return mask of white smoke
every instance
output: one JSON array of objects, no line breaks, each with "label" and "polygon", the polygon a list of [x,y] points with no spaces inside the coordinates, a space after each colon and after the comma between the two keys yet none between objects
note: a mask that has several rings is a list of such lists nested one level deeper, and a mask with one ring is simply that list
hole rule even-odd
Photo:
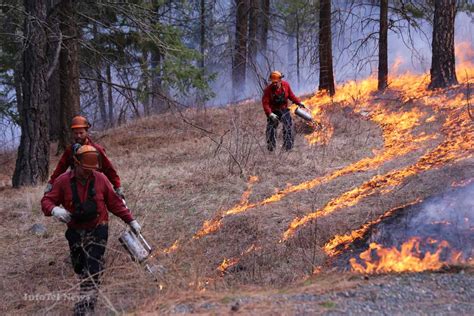
[{"label": "white smoke", "polygon": [[[388,52],[389,76],[409,71],[413,73],[428,73],[431,65],[431,47],[432,25],[425,21],[421,26],[421,30],[408,32],[406,28],[403,34],[388,31]],[[270,68],[279,70],[285,74],[285,79],[289,81],[294,92],[298,95],[316,92],[318,87],[319,65],[315,64],[308,58],[300,60],[300,81],[296,75],[296,61],[292,40],[287,35],[276,32],[272,32],[269,37],[268,47],[270,52],[266,57],[266,62],[270,63]],[[333,42],[333,54],[334,72],[336,84],[341,84],[350,80],[357,80],[365,78],[370,75],[376,73],[378,64],[377,55],[377,50],[372,50],[373,57],[366,56],[364,51],[354,57],[352,51],[341,48],[348,45],[347,41],[356,39],[352,34],[339,44]],[[234,101],[232,97],[232,72],[230,58],[228,55],[229,61],[226,66],[221,64],[213,70],[217,72],[217,80],[210,85],[217,96],[206,104],[212,106],[224,105]],[[474,24],[471,17],[467,13],[461,12],[456,15],[455,28],[455,43],[466,42],[471,43],[471,48],[474,44]],[[259,85],[253,80],[255,75],[250,69],[247,73],[246,86],[238,100],[250,98],[258,100],[262,97]],[[262,68],[260,75],[264,77],[268,76],[268,70]],[[362,69],[356,65],[357,59],[364,60]],[[397,63],[396,73],[390,73],[390,67]],[[337,33],[339,29],[333,29],[333,34]],[[313,46],[317,50],[317,42]]]},{"label": "white smoke", "polygon": [[446,240],[452,248],[462,250],[466,259],[473,256],[474,234],[474,183],[464,187],[451,189],[447,192],[438,196],[428,199],[420,204],[409,207],[404,210],[400,213],[380,224],[374,229],[374,233],[370,236],[369,241],[384,245],[385,247],[398,246],[413,237],[419,237],[422,241],[433,240],[439,241]]}]

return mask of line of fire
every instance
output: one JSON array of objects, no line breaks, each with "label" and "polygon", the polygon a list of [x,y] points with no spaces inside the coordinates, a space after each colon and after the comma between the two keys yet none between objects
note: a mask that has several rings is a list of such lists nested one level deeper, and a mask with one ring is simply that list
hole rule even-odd
[{"label": "line of fire", "polygon": [[[460,84],[447,93],[443,91],[431,91],[426,88],[427,75],[416,75],[409,73],[393,78],[390,92],[382,96],[376,94],[377,88],[377,78],[369,78],[360,82],[350,82],[339,88],[337,96],[332,97],[327,94],[319,94],[308,100],[306,104],[314,115],[322,118],[324,130],[311,132],[306,138],[310,144],[325,144],[330,141],[333,129],[326,115],[328,108],[335,106],[347,107],[362,119],[370,120],[378,124],[383,132],[384,145],[370,157],[365,158],[325,175],[278,190],[275,194],[258,201],[249,202],[249,191],[244,192],[242,201],[230,209],[219,211],[214,219],[205,222],[192,239],[202,238],[219,230],[225,217],[246,212],[258,212],[259,207],[280,201],[289,195],[311,189],[345,175],[373,169],[421,148],[429,140],[437,139],[440,143],[435,148],[427,149],[414,164],[379,175],[331,200],[323,207],[293,220],[277,242],[287,242],[299,229],[324,216],[355,205],[374,194],[389,194],[421,173],[452,163],[473,157],[474,127],[466,105],[468,86],[473,83],[474,66],[469,58],[465,58],[463,63],[458,65]],[[328,267],[335,265],[341,269],[364,273],[373,273],[436,270],[455,264],[472,264],[473,222],[473,201],[474,187],[470,185],[472,178],[449,184],[450,190],[426,201],[416,200],[385,211],[383,215],[344,235],[336,235],[322,247],[328,256]],[[236,268],[243,256],[261,249],[262,245],[253,245],[236,257],[224,259],[216,269],[222,273]],[[416,126],[436,120],[443,121],[443,139],[435,134],[416,133]],[[400,100],[409,106],[392,110],[388,104],[393,100]],[[411,223],[416,229],[406,227],[416,214],[417,221]],[[257,179],[250,176],[248,191]],[[437,207],[432,205],[450,199],[448,204],[442,203]],[[390,226],[390,222],[404,223],[394,227]],[[315,267],[315,271],[320,272],[323,267]]]},{"label": "line of fire", "polygon": [[243,314],[474,314],[474,100],[473,0],[397,1],[264,0],[206,1],[155,1],[11,0],[0,3],[0,162],[1,253],[3,290],[0,308],[7,314],[67,314],[71,307],[73,315],[170,314]]}]

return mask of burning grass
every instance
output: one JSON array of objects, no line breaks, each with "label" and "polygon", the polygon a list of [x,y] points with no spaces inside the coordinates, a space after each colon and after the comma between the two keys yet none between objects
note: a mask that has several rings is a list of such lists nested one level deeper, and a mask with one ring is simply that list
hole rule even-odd
[{"label": "burning grass", "polygon": [[[387,210],[439,192],[448,184],[473,178],[473,125],[463,108],[464,86],[445,91],[425,91],[420,77],[406,76],[405,83],[394,77],[390,90],[382,95],[374,94],[372,78],[357,85],[353,82],[338,90],[335,100],[320,95],[310,98],[306,103],[327,128],[323,133],[306,136],[298,134],[294,151],[267,153],[264,141],[265,120],[259,104],[250,103],[202,112],[187,111],[183,113],[191,124],[204,127],[205,131],[184,123],[180,114],[174,113],[142,119],[97,135],[96,139],[105,146],[123,181],[127,202],[141,224],[146,238],[155,247],[154,262],[160,265],[156,282],[139,266],[130,262],[117,240],[122,224],[113,219],[107,254],[107,268],[101,294],[101,311],[130,311],[147,305],[166,312],[168,303],[192,299],[210,293],[237,291],[246,285],[282,286],[299,281],[317,269],[323,269],[327,254],[324,245],[336,235],[354,236],[351,231],[380,218]],[[63,225],[42,216],[38,209],[43,187],[30,187],[14,190],[4,185],[0,192],[1,212],[5,215],[0,234],[1,254],[4,259],[2,277],[9,285],[8,291],[3,291],[2,309],[9,313],[53,312],[64,313],[70,310],[71,302],[61,301],[53,303],[23,300],[24,293],[77,292],[77,282],[69,265]],[[45,225],[49,231],[42,238],[27,231],[35,222]],[[1,179],[11,176],[14,160],[0,166]],[[52,165],[56,165],[57,157],[53,157]]]},{"label": "burning grass", "polygon": [[[433,244],[437,245],[433,251],[421,249],[421,239],[414,237],[400,245],[400,250],[395,247],[387,248],[376,243],[370,243],[369,248],[359,255],[363,263],[359,263],[354,257],[350,259],[351,268],[356,272],[367,273],[396,272],[419,272],[429,270],[438,270],[442,267],[451,264],[464,264],[467,262],[462,259],[462,251],[452,251],[448,242],[432,240],[429,244]],[[442,253],[447,251],[451,253],[444,255],[445,259],[441,257]]]}]

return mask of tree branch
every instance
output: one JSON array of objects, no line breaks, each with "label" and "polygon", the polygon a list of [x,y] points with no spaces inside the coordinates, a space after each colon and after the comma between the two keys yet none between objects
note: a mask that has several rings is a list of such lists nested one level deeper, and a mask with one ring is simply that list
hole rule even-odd
[{"label": "tree branch", "polygon": [[46,77],[46,81],[49,81],[50,78],[57,66],[59,59],[62,43],[63,38],[62,33],[63,32],[59,31],[59,35],[58,44],[56,49],[54,58],[52,63],[47,73]]}]

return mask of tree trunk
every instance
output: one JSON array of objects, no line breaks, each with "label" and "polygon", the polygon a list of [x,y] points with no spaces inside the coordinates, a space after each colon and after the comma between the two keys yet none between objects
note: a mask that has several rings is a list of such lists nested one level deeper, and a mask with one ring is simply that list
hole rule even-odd
[{"label": "tree trunk", "polygon": [[[163,113],[170,109],[169,108],[165,98],[164,99],[165,92],[162,84],[163,78],[163,65],[165,56],[164,55],[161,47],[155,45],[150,49],[151,53],[151,58],[150,62],[151,72],[151,90],[152,94],[151,98],[152,110],[156,113]],[[155,4],[153,10],[155,13],[155,17],[150,23],[159,25],[161,22],[159,17],[163,15],[163,11],[171,8],[171,3],[165,1],[164,5]]]},{"label": "tree trunk", "polygon": [[437,0],[439,1],[434,1],[435,5],[433,28],[432,51],[432,61],[430,73],[431,75],[431,81],[428,87],[429,89],[444,88],[458,83],[455,70],[454,32],[454,28],[456,11],[456,0]]},{"label": "tree trunk", "polygon": [[265,56],[267,48],[268,38],[268,33],[270,25],[269,21],[270,9],[270,0],[259,0],[261,4],[260,3],[261,8],[259,12],[259,16],[260,24],[261,24],[258,38],[259,38],[260,53],[264,56]]},{"label": "tree trunk", "polygon": [[287,37],[288,48],[287,51],[287,58],[288,70],[295,66],[296,67],[297,67],[296,52],[296,45],[297,47],[296,40],[296,35],[292,32],[288,32]]},{"label": "tree trunk", "polygon": [[149,77],[150,75],[149,70],[148,59],[148,52],[144,47],[142,50],[142,55],[141,59],[140,64],[142,75],[142,81],[144,94],[143,96],[143,100],[144,116],[150,116],[151,113],[150,106],[149,81]]},{"label": "tree trunk", "polygon": [[108,84],[107,85],[108,105],[108,121],[109,127],[113,127],[114,125],[114,103],[113,105],[112,83],[111,68],[110,64],[107,64],[106,71],[106,75]]},{"label": "tree trunk", "polygon": [[61,33],[59,27],[58,13],[56,9],[58,3],[51,2],[47,4],[48,19],[47,24],[49,28],[48,32],[48,41],[47,45],[48,49],[48,59],[50,64],[54,67],[48,80],[47,87],[49,95],[48,101],[49,105],[49,137],[50,141],[56,141],[59,139],[60,131],[60,118],[59,114],[61,105],[60,100],[60,83],[58,61],[58,49],[61,50]]},{"label": "tree trunk", "polygon": [[72,136],[70,125],[72,118],[80,112],[79,68],[78,53],[78,28],[76,22],[74,0],[62,0],[59,5],[59,13],[60,27],[63,37],[63,45],[60,52],[59,61],[60,95],[60,131],[58,142],[58,151],[62,151],[70,143]]},{"label": "tree trunk", "polygon": [[96,83],[98,101],[98,105],[100,112],[102,124],[103,128],[107,126],[107,116],[105,100],[103,85],[103,78],[101,73],[100,64],[99,64],[95,66],[97,67],[95,70],[97,80]]},{"label": "tree trunk", "polygon": [[259,48],[257,36],[258,30],[258,10],[259,10],[257,1],[250,1],[249,13],[248,38],[248,61],[252,67],[255,65],[257,53]]},{"label": "tree trunk", "polygon": [[232,69],[233,96],[233,100],[238,100],[245,92],[246,67],[247,63],[247,44],[248,22],[248,0],[236,0],[236,19],[235,42],[235,48]]},{"label": "tree trunk", "polygon": [[380,16],[379,39],[379,49],[378,72],[378,90],[381,91],[385,90],[388,84],[388,21],[388,0],[380,0]]},{"label": "tree trunk", "polygon": [[[206,54],[206,14],[207,16],[206,8],[206,4],[205,0],[201,0],[200,3],[200,51],[201,57],[200,55],[199,66],[204,74],[206,70],[205,66]],[[201,93],[198,93],[196,99],[197,109],[200,111],[205,109],[205,99]]]},{"label": "tree trunk", "polygon": [[60,119],[59,115],[61,106],[60,99],[60,87],[59,68],[55,67],[48,81],[48,85],[49,99],[48,103],[49,105],[49,118],[50,116],[49,125],[49,139],[52,141],[56,141],[59,139],[60,131]]},{"label": "tree trunk", "polygon": [[152,108],[154,112],[158,113],[162,113],[168,111],[168,107],[163,97],[162,78],[162,61],[163,57],[160,51],[159,47],[154,47],[151,54],[151,68],[152,78],[151,82],[152,96]]},{"label": "tree trunk", "polygon": [[203,70],[205,66],[205,56],[206,36],[206,26],[205,21],[206,15],[205,0],[201,0],[200,3],[200,54],[201,52],[200,66]]},{"label": "tree trunk", "polygon": [[[93,58],[92,70],[96,78],[97,102],[100,114],[102,126],[104,128],[108,126],[108,120],[106,108],[104,90],[103,85],[104,79],[102,75],[102,57],[103,56],[99,55]],[[92,29],[94,40],[97,40],[98,36],[97,24],[94,22]]]},{"label": "tree trunk", "polygon": [[299,86],[300,84],[300,26],[298,14],[296,16],[296,36],[295,34],[296,40],[296,59],[297,77],[297,82]]},{"label": "tree trunk", "polygon": [[24,6],[27,16],[24,23],[25,45],[23,56],[23,104],[20,111],[21,131],[21,137],[12,184],[14,188],[25,185],[35,185],[47,180],[49,168],[49,153],[50,147],[48,131],[48,95],[46,87],[47,64],[47,38],[44,26],[46,22],[46,6],[44,0],[24,0]]},{"label": "tree trunk", "polygon": [[335,93],[335,88],[333,71],[332,58],[332,43],[331,20],[331,0],[320,0],[320,10],[319,33],[319,51],[320,67],[319,86],[319,90],[326,90],[332,97]]}]

